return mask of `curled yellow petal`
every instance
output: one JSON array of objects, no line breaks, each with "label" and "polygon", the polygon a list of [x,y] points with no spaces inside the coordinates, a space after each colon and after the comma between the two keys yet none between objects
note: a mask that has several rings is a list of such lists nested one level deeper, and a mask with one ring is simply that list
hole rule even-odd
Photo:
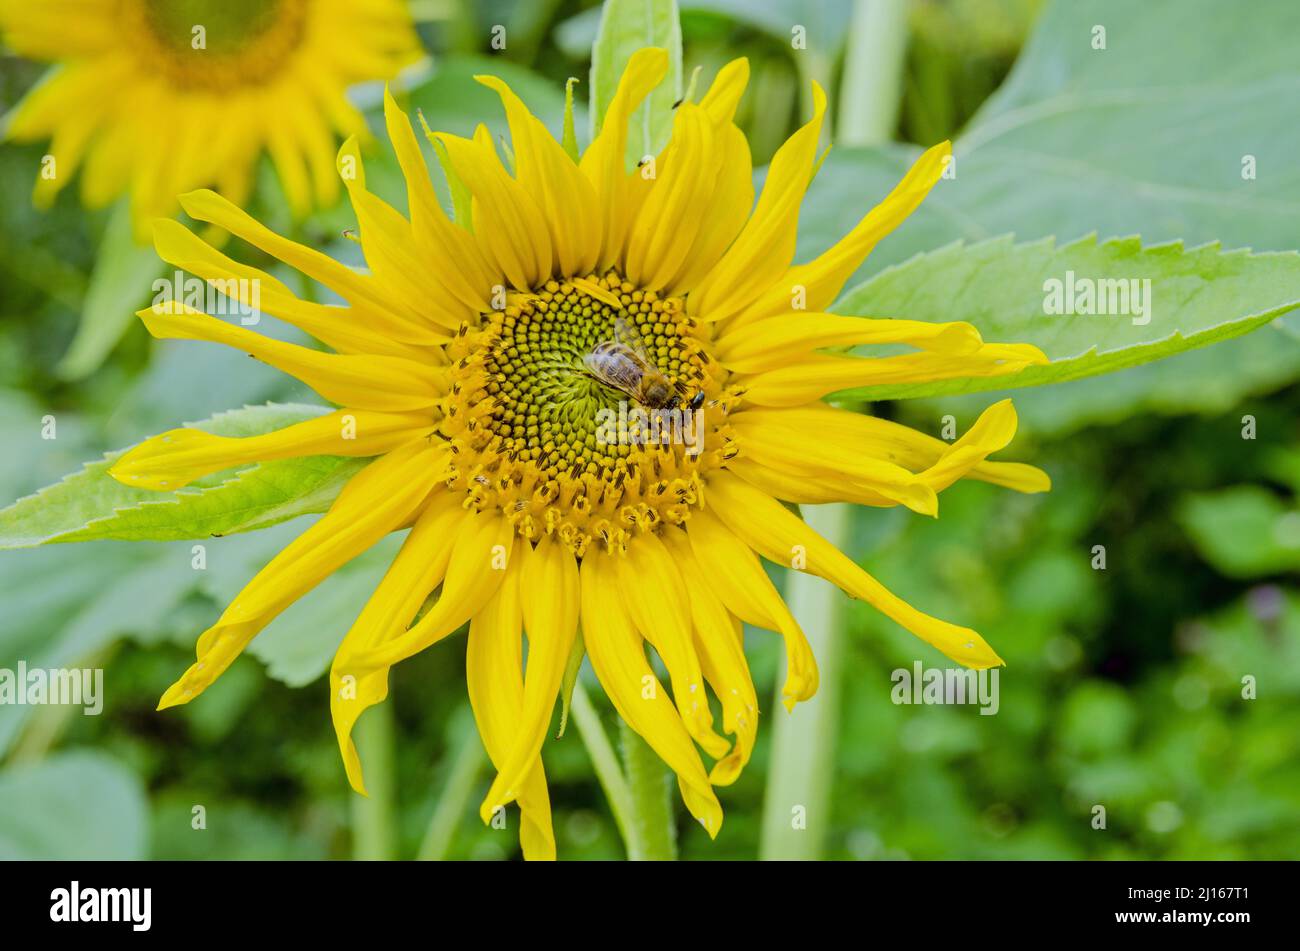
[{"label": "curled yellow petal", "polygon": [[808,358],[814,350],[836,346],[902,344],[933,352],[955,355],[974,354],[981,348],[982,340],[975,326],[965,322],[934,323],[901,319],[866,318],[822,313],[795,313],[760,320],[734,330],[729,326],[716,343],[718,358],[730,369],[739,373],[754,373],[781,367]]},{"label": "curled yellow petal", "polygon": [[330,354],[283,342],[226,322],[174,302],[137,312],[152,335],[161,339],[203,340],[225,344],[241,350],[297,378],[327,399],[339,404],[380,411],[405,412],[432,408],[446,390],[445,371],[400,357],[380,355]]},{"label": "curled yellow petal", "polygon": [[494,812],[517,797],[523,789],[526,778],[535,767],[550,724],[566,665],[577,631],[580,591],[578,567],[573,554],[553,536],[545,536],[533,551],[525,556],[520,571],[519,581],[528,646],[521,710],[512,747],[480,808],[480,814],[484,822],[490,822]]},{"label": "curled yellow petal", "polygon": [[791,267],[733,320],[733,325],[741,326],[752,320],[793,311],[792,295],[798,290],[801,310],[820,311],[830,307],[839,294],[845,282],[861,265],[875,245],[903,222],[921,203],[941,177],[951,159],[951,145],[946,140],[923,153],[889,195],[869,212],[850,233],[821,255],[809,262]]},{"label": "curled yellow petal", "polygon": [[602,221],[602,249],[599,262],[601,269],[612,265],[622,253],[635,205],[629,189],[630,177],[625,166],[629,118],[649,93],[662,81],[668,70],[669,60],[667,51],[657,48],[643,48],[632,55],[606,112],[599,132],[582,156],[578,166],[594,187]]},{"label": "curled yellow petal", "polygon": [[564,276],[589,273],[595,265],[601,249],[602,236],[596,193],[590,182],[542,123],[536,119],[505,82],[494,76],[477,76],[475,80],[499,93],[506,110],[515,158],[517,180],[527,193],[534,197],[542,211],[549,231],[559,273]]},{"label": "curled yellow petal", "polygon": [[1031,345],[1011,344],[985,344],[975,353],[956,356],[940,353],[914,353],[878,358],[834,356],[815,354],[777,368],[756,374],[745,381],[745,396],[748,401],[764,406],[799,406],[838,391],[862,386],[994,377],[1014,374],[1030,366],[1043,365],[1050,361],[1041,350]]},{"label": "curled yellow petal", "polygon": [[804,563],[804,569],[833,583],[852,596],[866,601],[881,612],[958,663],[977,669],[1003,665],[1003,661],[975,631],[925,615],[899,598],[778,502],[734,475],[724,471],[709,478],[709,494],[713,510],[741,540],[770,560],[780,564]]},{"label": "curled yellow petal", "polygon": [[706,320],[722,320],[741,310],[772,284],[788,266],[794,254],[799,208],[812,175],[826,100],[821,87],[813,83],[814,113],[812,119],[793,134],[773,157],[761,195],[748,223],[718,264],[688,297],[688,310]]},{"label": "curled yellow petal", "polygon": [[433,429],[433,421],[428,415],[379,413],[362,410],[342,409],[265,434],[245,437],[224,437],[193,428],[175,429],[153,437],[133,448],[111,466],[108,473],[123,484],[138,488],[168,491],[180,488],[205,475],[245,464],[314,455],[371,456],[383,454],[406,442],[421,438]]},{"label": "curled yellow petal", "polygon": [[436,139],[445,147],[452,166],[473,195],[475,232],[483,248],[514,287],[522,291],[534,287],[552,273],[554,263],[552,243],[545,216],[534,197],[518,182],[507,173],[488,140],[478,135],[471,139],[436,132]]},{"label": "curled yellow petal", "polygon": [[[737,779],[752,754],[757,736],[759,710],[757,696],[743,648],[743,626],[710,584],[697,584],[692,588],[690,602],[694,631],[694,642],[705,678],[722,705],[724,730],[736,738],[731,752],[717,762],[710,773],[710,781],[716,785],[728,785]],[[705,579],[714,575],[696,559],[689,540],[680,528],[665,530],[664,541],[681,567],[684,578]]]},{"label": "curled yellow petal", "polygon": [[497,280],[472,235],[449,219],[434,191],[430,175],[408,116],[402,111],[386,87],[384,105],[386,127],[407,185],[408,206],[414,235],[425,251],[425,263],[442,286],[466,307],[477,313],[488,312],[492,285]]},{"label": "curled yellow petal", "polygon": [[713,730],[713,719],[705,693],[702,673],[693,642],[689,602],[684,581],[661,540],[651,533],[632,539],[626,553],[614,555],[622,595],[629,615],[642,636],[655,647],[669,672],[676,704],[688,731],[707,753],[717,759],[726,754],[731,745]]},{"label": "curled yellow petal", "polygon": [[809,699],[815,694],[819,681],[816,661],[805,635],[767,576],[751,548],[709,511],[696,514],[689,522],[686,533],[695,558],[711,588],[732,613],[754,625],[781,633],[785,641],[788,672],[782,695],[787,709],[792,709],[795,703]]},{"label": "curled yellow petal", "polygon": [[[524,711],[524,688],[521,645],[523,624],[518,577],[518,570],[508,573],[493,597],[471,621],[466,648],[466,677],[471,704],[484,744],[495,767],[503,770],[520,736],[520,726]],[[544,767],[539,754],[523,780],[517,799],[521,812],[520,840],[524,858],[531,860],[553,860],[557,854]]]},{"label": "curled yellow petal", "polygon": [[[350,732],[363,712],[387,697],[389,668],[457,630],[488,602],[505,576],[506,567],[494,568],[494,564],[508,565],[512,540],[500,516],[467,514],[454,493],[439,493],[434,499],[418,534],[407,538],[413,553],[400,569],[395,565],[390,574],[396,573],[383,598],[372,598],[375,611],[358,619],[341,644],[331,667],[331,714],[352,787],[363,791],[361,766]],[[408,631],[407,625],[439,579],[443,583],[437,599]],[[409,584],[411,576],[420,580]]]},{"label": "curled yellow petal", "polygon": [[198,638],[196,662],[163,695],[158,709],[189,702],[218,678],[250,642],[281,611],[331,573],[407,522],[428,494],[430,485],[426,477],[442,450],[415,443],[376,460],[349,482],[327,513],[264,567],[229,605],[216,624]]},{"label": "curled yellow petal", "polygon": [[584,556],[581,568],[582,625],[584,641],[594,672],[621,717],[676,773],[683,801],[691,815],[702,824],[711,837],[716,837],[723,821],[722,810],[698,754],[680,716],[649,665],[642,642],[619,595],[619,579],[615,556],[595,550]]}]

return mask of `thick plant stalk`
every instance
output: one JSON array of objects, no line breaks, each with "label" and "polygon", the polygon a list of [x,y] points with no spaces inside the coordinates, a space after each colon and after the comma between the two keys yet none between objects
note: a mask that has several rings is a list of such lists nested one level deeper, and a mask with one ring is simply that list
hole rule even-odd
[{"label": "thick plant stalk", "polygon": [[[773,737],[759,854],[764,859],[819,859],[829,825],[830,795],[833,782],[841,666],[841,620],[844,596],[830,584],[805,572],[790,572],[786,600],[806,634],[818,660],[820,679],[819,693],[788,716],[782,713],[779,693],[772,703]],[[856,0],[847,43],[839,106],[838,140],[842,145],[879,145],[891,139],[898,115],[907,38],[906,0]],[[842,549],[848,540],[851,510],[847,505],[804,506],[803,513],[808,523],[831,543]]]},{"label": "thick plant stalk", "polygon": [[[829,825],[830,803],[838,722],[838,697],[841,661],[841,622],[844,595],[830,583],[805,572],[791,571],[785,600],[806,634],[817,660],[820,674],[819,692],[810,700],[797,706],[792,714],[786,714],[778,696],[771,704],[772,747],[764,806],[760,858],[776,860],[813,860],[821,855]],[[803,516],[809,525],[839,548],[849,535],[851,508],[843,504],[803,506]],[[784,666],[776,682],[784,680]]]},{"label": "thick plant stalk", "polygon": [[353,846],[354,858],[361,860],[390,860],[396,857],[394,758],[394,725],[391,697],[388,702],[375,705],[358,722],[356,732],[358,749],[366,765],[367,798],[352,792]]},{"label": "thick plant stalk", "polygon": [[842,75],[837,141],[843,145],[863,146],[880,145],[891,140],[897,121],[901,102],[904,59],[907,41],[907,0],[855,0]]},{"label": "thick plant stalk", "polygon": [[620,719],[620,730],[628,783],[631,792],[632,810],[629,824],[633,831],[629,845],[629,858],[635,861],[673,860],[677,859],[677,846],[668,769],[649,745]]}]

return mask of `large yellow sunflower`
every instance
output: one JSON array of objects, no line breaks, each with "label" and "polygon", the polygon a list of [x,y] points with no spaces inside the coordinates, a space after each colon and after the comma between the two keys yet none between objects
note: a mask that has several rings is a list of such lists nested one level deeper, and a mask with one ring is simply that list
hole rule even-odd
[{"label": "large yellow sunflower", "polygon": [[[408,117],[386,96],[386,125],[407,182],[409,218],[367,191],[354,141],[339,154],[369,270],[365,274],[279,236],[210,190],[181,197],[191,217],[218,225],[343,296],[345,307],[303,302],[271,276],[234,262],[172,220],[156,224],[160,256],[209,280],[258,279],[263,307],[335,349],[332,354],[279,342],[176,304],[140,312],[154,336],[224,342],[285,370],[343,408],[267,435],[230,439],[182,428],[146,441],[115,464],[112,475],[129,485],[172,490],[204,474],[262,460],[323,453],[378,457],[349,483],[329,511],[265,567],[198,641],[196,662],[163,696],[160,708],[188,702],[210,685],[273,617],[337,568],[391,531],[410,528],[399,554],[339,648],[329,677],[333,718],[350,782],[362,791],[362,771],[350,734],[361,712],[386,698],[389,667],[469,624],[467,675],[471,703],[497,775],[482,806],[483,818],[517,800],[526,857],[553,857],[555,850],[541,751],[576,637],[619,714],[676,772],[686,808],[715,836],[723,818],[714,787],[734,781],[752,752],[760,708],[742,647],[742,621],[782,634],[788,658],[785,706],[813,696],[819,675],[806,639],[761,565],[760,557],[823,576],[963,664],[981,668],[1002,663],[977,632],[917,612],[826,541],[783,504],[846,501],[936,514],[938,492],[965,476],[1029,492],[1047,489],[1047,476],[1030,466],[986,459],[1009,443],[1017,423],[1010,402],[997,403],[954,444],[821,402],[832,391],[863,384],[1005,374],[1045,359],[1030,346],[984,343],[973,326],[839,316],[823,312],[872,247],[915,208],[941,175],[947,142],[925,153],[891,194],[834,247],[808,263],[792,265],[799,205],[814,169],[826,97],[814,88],[815,114],[777,152],[755,205],[748,143],[731,119],[749,76],[744,59],[726,65],[702,101],[679,106],[671,142],[652,164],[629,171],[624,162],[629,115],[666,74],[667,55],[651,48],[633,55],[595,141],[575,162],[501,80],[479,77],[501,95],[513,139],[513,175],[482,126],[471,139],[435,134],[472,198],[472,226],[443,213]],[[649,374],[676,395],[643,400],[653,421],[700,404],[704,442],[600,439],[601,410],[628,409],[629,392],[592,374],[589,357],[623,335],[639,336]],[[887,355],[862,357],[819,350],[890,344]],[[663,690],[647,657],[647,642],[667,669],[671,689]],[[722,710],[720,732],[706,690]]]},{"label": "large yellow sunflower", "polygon": [[364,134],[364,118],[346,101],[345,88],[364,79],[387,79],[419,56],[418,42],[402,0],[0,0],[0,28],[9,46],[22,56],[58,62],[9,117],[5,136],[16,141],[52,140],[48,158],[37,178],[34,199],[46,205],[84,164],[80,188],[85,205],[98,208],[129,190],[136,222],[174,213],[177,193],[201,186],[213,186],[237,204],[248,199],[256,159],[265,148],[271,154],[291,208],[298,215],[337,198],[338,179],[334,169],[335,134]]}]

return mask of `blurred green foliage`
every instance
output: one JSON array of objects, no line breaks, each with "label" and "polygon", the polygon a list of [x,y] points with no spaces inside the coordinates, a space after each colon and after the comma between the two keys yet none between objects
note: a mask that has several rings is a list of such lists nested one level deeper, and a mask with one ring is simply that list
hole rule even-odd
[{"label": "blurred green foliage", "polygon": [[[848,611],[830,858],[1288,858],[1300,853],[1300,616],[1297,458],[1300,360],[1273,335],[1237,349],[1107,378],[1103,389],[1030,395],[1016,456],[1045,466],[1056,480],[1051,495],[1024,498],[978,483],[951,489],[937,523],[896,511],[857,511],[852,554],[914,604],[979,629],[1007,660],[998,716],[980,716],[977,708],[894,706],[889,672],[918,658],[916,641],[858,604]],[[259,565],[302,527],[302,521],[208,543],[208,572],[196,583],[188,541],[146,546],[106,542],[0,554],[0,662],[105,665],[108,700],[102,717],[86,717],[56,708],[0,710],[0,857],[337,858],[352,855],[355,801],[341,769],[320,674],[393,546],[380,546],[281,617],[197,704],[155,714],[156,699],[193,657],[192,641]],[[72,383],[55,372],[72,338],[109,216],[84,214],[70,189],[44,214],[26,201],[40,148],[0,148],[0,410],[0,495],[7,501],[55,480],[107,449],[247,402],[313,400],[303,388],[261,365],[216,347],[151,342],[134,327],[94,375]],[[1265,197],[1222,201],[1125,191],[1125,164],[1152,113],[1110,101],[1115,127],[1090,126],[1074,140],[1054,119],[959,169],[959,188],[883,245],[870,271],[959,237],[1127,234],[1274,248],[1296,247],[1294,177]],[[1034,105],[1081,55],[1061,39],[1082,21],[1059,3],[1045,12],[1022,68],[988,105],[1034,27],[1036,0],[916,0],[898,138],[923,145]],[[480,119],[505,130],[494,95],[468,79],[485,68],[500,73],[558,130],[564,79],[585,74],[597,17],[592,4],[560,0],[498,4],[412,0],[434,66],[402,97],[437,126],[465,134]],[[739,120],[761,165],[797,123],[807,78],[833,79],[850,4],[682,2],[686,74],[746,54],[754,73]],[[469,731],[461,638],[453,638],[393,671],[398,855],[415,856]],[[562,858],[620,857],[623,850],[584,749],[573,730],[544,749]],[[801,256],[841,234],[894,181],[911,149],[833,150],[810,199]],[[1268,79],[1294,93],[1295,66],[1216,55],[1233,69],[1195,77],[1212,113],[1260,132],[1255,150],[1284,157],[1299,124],[1261,116],[1247,91]],[[679,831],[684,858],[748,858],[756,854],[771,730],[764,727],[753,761],[736,785],[720,791],[727,822],[714,844],[683,815]],[[273,226],[356,262],[344,205],[294,226],[268,173],[252,212]],[[463,802],[447,855],[478,860],[517,856],[516,834],[484,827],[474,815],[489,778],[482,771]],[[875,407],[926,430],[998,397],[985,393],[961,401]],[[751,663],[762,697],[774,697],[780,646],[771,634],[750,632]],[[1029,173],[1014,154],[1051,137],[1065,159],[1043,160],[1037,205],[1015,188]],[[814,63],[791,53],[786,29],[804,10],[828,25]],[[1194,125],[1167,146],[1190,163],[1237,162]],[[32,63],[0,60],[0,93],[8,106],[40,75]],[[381,150],[367,164],[371,185],[400,204],[395,165]],[[1185,82],[1170,61],[1204,64],[1217,54],[1197,47],[1172,54],[1145,83]],[[1099,81],[1104,89],[1141,87],[1121,46]],[[1186,15],[1156,4],[1140,29],[1187,30]],[[487,64],[489,27],[503,18],[513,39]],[[1265,3],[1244,30],[1263,36],[1283,6]],[[250,248],[240,258],[296,281]],[[57,417],[58,440],[40,440],[41,418]],[[1103,4],[1114,36],[1123,4]],[[1106,546],[1106,570],[1092,568],[1094,545]],[[1243,414],[1255,417],[1255,439],[1242,439]],[[1106,830],[1093,829],[1094,807],[1106,807]],[[1255,678],[1257,699],[1243,699],[1243,677]]]}]

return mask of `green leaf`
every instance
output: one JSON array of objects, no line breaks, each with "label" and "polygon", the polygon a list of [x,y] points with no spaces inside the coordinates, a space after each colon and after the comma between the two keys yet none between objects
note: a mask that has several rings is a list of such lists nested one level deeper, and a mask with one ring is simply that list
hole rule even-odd
[{"label": "green leaf", "polygon": [[1189,495],[1178,509],[1178,519],[1189,534],[1197,550],[1217,569],[1230,577],[1248,579],[1300,569],[1300,511],[1283,503],[1276,495],[1261,486],[1243,485],[1217,492]]},{"label": "green leaf", "polygon": [[[110,465],[122,454],[120,450],[84,467],[81,471],[0,511],[0,548],[21,548],[44,544],[101,539],[142,540],[176,540],[228,534],[262,528],[304,514],[324,511],[349,479],[369,460],[327,456],[279,460],[243,468],[232,474],[214,474],[174,492],[161,493],[122,486],[107,473]],[[245,436],[268,432],[328,412],[324,408],[299,404],[267,405],[221,413],[197,425],[218,435]]]},{"label": "green leaf", "polygon": [[[1050,239],[1018,245],[1008,236],[979,244],[949,246],[880,273],[844,297],[835,310],[856,315],[902,316],[926,321],[965,320],[979,327],[986,341],[1030,343],[1039,346],[1053,361],[1009,376],[873,386],[851,390],[852,397],[865,400],[898,399],[1006,389],[1063,382],[1132,367],[1249,332],[1300,306],[1300,254],[1292,252],[1253,254],[1244,251],[1222,252],[1216,244],[1188,250],[1178,243],[1143,248],[1138,238],[1113,239],[1098,243],[1093,236],[1059,247]],[[1112,314],[1068,314],[1080,300],[1079,310],[1102,309]],[[1083,292],[1094,294],[1092,306],[1079,299]]]},{"label": "green leaf", "polygon": [[70,380],[80,379],[95,371],[120,339],[134,319],[134,313],[151,295],[152,281],[166,270],[150,243],[138,244],[134,234],[129,202],[123,200],[114,208],[100,242],[96,262],[87,287],[77,332],[67,352],[57,368],[60,376]]},{"label": "green leaf", "polygon": [[630,168],[647,155],[657,155],[670,139],[673,119],[673,107],[682,95],[681,31],[676,0],[606,0],[597,37],[593,45],[590,81],[590,109],[591,137],[595,138],[627,64],[633,53],[644,47],[658,47],[668,50],[669,66],[667,77],[630,117],[626,159]]},{"label": "green leaf", "polygon": [[[1177,17],[1197,29],[1171,29],[1167,5],[1095,0],[1049,4],[1007,82],[955,142],[954,178],[941,180],[921,208],[874,252],[858,279],[955,240],[977,242],[1013,231],[1021,241],[1054,235],[1064,243],[1086,234],[1141,235],[1149,245],[1182,239],[1188,247],[1218,239],[1224,247],[1281,250],[1295,248],[1300,178],[1288,173],[1300,148],[1300,72],[1290,39],[1300,27],[1300,6],[1282,3],[1262,4],[1248,18],[1213,0],[1190,0],[1178,6]],[[1300,342],[1264,332],[1099,379],[1080,380],[1016,396],[1023,426],[1059,433],[1085,424],[1125,418],[1136,411],[1221,411],[1247,394],[1265,392],[1300,376]],[[801,211],[799,257],[805,260],[848,232],[870,205],[891,189],[918,154],[915,148],[896,146],[875,149],[833,148]],[[1107,25],[1107,50],[1091,49],[1091,29]],[[1244,156],[1256,160],[1256,178],[1242,178]],[[964,406],[945,400],[944,413]]]},{"label": "green leaf", "polygon": [[147,835],[147,803],[138,778],[114,760],[99,753],[79,752],[58,755],[32,765],[13,768],[0,774],[0,860],[139,860],[145,858]]},{"label": "green leaf", "polygon": [[782,44],[791,45],[796,27],[802,28],[807,50],[792,46],[796,56],[810,50],[830,61],[842,50],[846,37],[846,27],[852,11],[852,0],[683,0],[681,6],[684,11],[721,14],[766,33]]}]

